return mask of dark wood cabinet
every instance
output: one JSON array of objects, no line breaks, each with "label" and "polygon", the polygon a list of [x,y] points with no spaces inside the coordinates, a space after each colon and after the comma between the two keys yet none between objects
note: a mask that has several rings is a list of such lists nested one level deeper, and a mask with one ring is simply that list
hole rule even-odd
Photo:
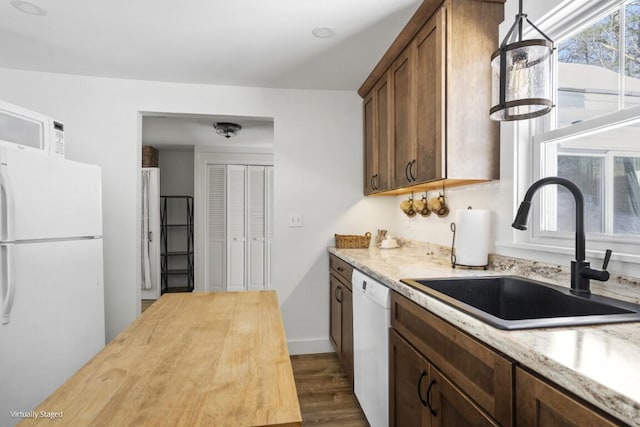
[{"label": "dark wood cabinet", "polygon": [[[415,191],[467,184],[499,178],[499,126],[488,118],[491,104],[491,71],[489,58],[498,45],[498,26],[503,21],[503,1],[455,0],[425,0],[418,10],[359,90],[364,99],[365,141],[365,160],[382,164],[386,152],[368,153],[376,145],[368,143],[378,123],[386,123],[390,136],[389,164],[391,180],[387,189],[384,185],[375,186],[375,171],[369,171],[365,176],[365,194],[389,190],[389,195]],[[371,103],[376,97],[376,89],[382,82],[390,85],[389,92],[388,118],[386,122],[373,112]],[[367,191],[372,181],[377,190]],[[382,115],[383,107],[377,111]]]},{"label": "dark wood cabinet", "polygon": [[[330,284],[329,288],[330,292],[329,296],[330,300],[330,320],[329,324],[330,336],[330,340],[349,379],[353,384],[353,303],[350,277],[352,270],[351,266],[333,255],[330,255]],[[349,277],[348,281],[345,277]]]},{"label": "dark wood cabinet", "polygon": [[415,121],[413,107],[413,102],[415,91],[413,86],[414,72],[414,61],[413,46],[408,46],[391,67],[390,78],[392,85],[391,121],[392,131],[392,143],[394,158],[393,187],[402,187],[414,182],[411,170],[415,162],[415,146],[414,142],[415,134],[413,125]]},{"label": "dark wood cabinet", "polygon": [[389,98],[390,87],[386,75],[375,87],[364,101],[364,175],[364,193],[369,194],[387,190],[391,187],[390,166],[391,155],[390,150],[390,127],[389,122],[390,116],[389,109],[390,105]]},{"label": "dark wood cabinet", "polygon": [[487,426],[501,426],[497,422],[487,415],[464,393],[459,389],[445,376],[437,369],[431,366],[431,380],[429,384],[428,392],[427,396],[432,417],[432,427]]},{"label": "dark wood cabinet", "polygon": [[512,400],[513,396],[513,363],[496,352],[398,293],[391,292],[391,326],[418,350],[431,364],[435,366],[479,407],[503,426],[513,426]]},{"label": "dark wood cabinet", "polygon": [[581,426],[610,427],[621,425],[621,423],[612,421],[595,410],[573,398],[554,386],[520,368],[516,368],[516,425],[520,427],[577,427]]},{"label": "dark wood cabinet", "polygon": [[426,427],[431,425],[430,415],[425,405],[426,391],[431,379],[430,374],[430,363],[410,345],[394,330],[390,328],[389,337],[389,414],[391,426],[416,427]]},{"label": "dark wood cabinet", "polygon": [[437,426],[441,427],[476,426],[499,426],[497,422],[493,420],[475,403],[401,336],[391,328],[389,337],[390,349],[390,425],[398,427],[420,427]]},{"label": "dark wood cabinet", "polygon": [[446,63],[444,42],[445,38],[446,18],[445,8],[439,8],[415,38],[415,92],[420,95],[416,98],[416,135],[414,156],[416,161],[414,174],[416,182],[426,182],[446,178],[444,167],[444,127],[445,97],[443,91],[445,87],[445,67]]}]

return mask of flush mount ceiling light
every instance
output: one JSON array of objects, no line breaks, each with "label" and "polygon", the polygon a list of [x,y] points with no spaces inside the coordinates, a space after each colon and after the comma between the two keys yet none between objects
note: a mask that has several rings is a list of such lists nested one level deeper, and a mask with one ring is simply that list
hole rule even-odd
[{"label": "flush mount ceiling light", "polygon": [[242,127],[235,123],[223,122],[213,124],[217,134],[226,137],[224,138],[229,138],[236,135],[240,131]]},{"label": "flush mount ceiling light", "polygon": [[22,0],[12,0],[11,3],[12,6],[20,11],[31,15],[40,16],[46,15],[47,11],[40,7],[30,2]]},{"label": "flush mount ceiling light", "polygon": [[335,33],[334,29],[328,26],[321,26],[313,28],[312,33],[316,38],[328,38],[332,37]]},{"label": "flush mount ceiling light", "polygon": [[[514,23],[502,42],[499,49],[493,53],[491,58],[492,76],[492,106],[490,110],[490,119],[498,121],[508,121],[528,119],[543,115],[551,111],[553,105],[551,93],[552,89],[552,55],[554,48],[553,41],[535,26],[522,11],[522,0],[519,0],[519,12]],[[536,39],[522,40],[523,26],[525,21],[544,38]]]}]

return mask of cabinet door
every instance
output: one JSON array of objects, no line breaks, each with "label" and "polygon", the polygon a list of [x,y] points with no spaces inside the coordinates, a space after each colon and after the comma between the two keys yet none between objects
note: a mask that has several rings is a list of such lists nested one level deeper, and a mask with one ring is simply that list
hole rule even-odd
[{"label": "cabinet door", "polygon": [[342,348],[342,306],[340,293],[344,293],[343,288],[339,280],[330,273],[330,296],[329,294],[330,302],[330,340],[339,358],[341,358]]},{"label": "cabinet door", "polygon": [[393,329],[389,329],[389,426],[394,427],[425,427],[430,426],[430,415],[425,405],[427,388],[430,381],[430,367],[428,362]]},{"label": "cabinet door", "polygon": [[392,144],[395,157],[393,187],[405,186],[413,181],[410,175],[409,168],[415,157],[415,132],[414,128],[415,124],[413,102],[414,91],[413,86],[413,44],[410,44],[392,65],[390,78],[392,86],[392,136]]},{"label": "cabinet door", "polygon": [[228,237],[227,243],[228,247],[227,272],[227,290],[236,291],[245,289],[245,267],[246,223],[246,166],[228,165],[227,169]]},{"label": "cabinet door", "polygon": [[266,242],[266,236],[267,228],[265,211],[267,207],[266,199],[265,170],[265,166],[247,166],[248,181],[247,192],[247,210],[248,214],[247,221],[247,288],[250,290],[262,290],[266,289],[265,272]]},{"label": "cabinet door", "polygon": [[206,248],[205,277],[207,290],[216,291],[226,291],[227,246],[226,239],[227,218],[226,209],[226,166],[222,165],[207,165],[207,187],[206,191],[207,197]]},{"label": "cabinet door", "polygon": [[487,415],[460,390],[447,379],[442,373],[432,366],[431,369],[432,379],[429,385],[427,397],[430,403],[430,410],[433,416],[433,427],[482,426],[499,426],[499,424],[493,420]]},{"label": "cabinet door", "polygon": [[363,100],[364,138],[364,194],[367,195],[375,192],[375,182],[378,165],[377,160],[377,145],[375,131],[376,125],[375,121],[376,117],[375,108],[375,89]]},{"label": "cabinet door", "polygon": [[374,183],[377,191],[383,191],[391,188],[390,171],[390,161],[391,157],[390,144],[390,121],[389,86],[388,77],[384,77],[381,81],[375,88],[375,102],[376,106],[375,111],[375,137],[377,156],[377,169],[375,173]]},{"label": "cabinet door", "polygon": [[432,17],[418,34],[415,39],[416,49],[416,104],[417,148],[416,152],[417,160],[413,170],[417,182],[422,182],[445,178],[445,172],[443,164],[444,149],[445,73],[446,56],[445,47],[445,37],[446,17],[444,8],[440,8]]},{"label": "cabinet door", "polygon": [[556,388],[519,368],[516,368],[516,425],[520,427],[567,427],[596,426],[614,426],[619,424],[610,421],[588,407],[573,399]]},{"label": "cabinet door", "polygon": [[342,321],[342,328],[341,332],[342,338],[342,347],[341,351],[342,355],[342,362],[345,372],[353,385],[354,366],[353,343],[353,306],[352,291],[343,286],[341,294],[341,303],[342,309],[341,313]]}]

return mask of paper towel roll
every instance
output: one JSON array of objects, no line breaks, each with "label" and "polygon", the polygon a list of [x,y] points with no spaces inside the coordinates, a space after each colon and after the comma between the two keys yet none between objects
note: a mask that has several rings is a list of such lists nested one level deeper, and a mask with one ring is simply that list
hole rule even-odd
[{"label": "paper towel roll", "polygon": [[460,209],[456,210],[455,231],[455,263],[459,265],[472,266],[484,266],[488,264],[488,256],[490,229],[490,211],[482,209]]}]

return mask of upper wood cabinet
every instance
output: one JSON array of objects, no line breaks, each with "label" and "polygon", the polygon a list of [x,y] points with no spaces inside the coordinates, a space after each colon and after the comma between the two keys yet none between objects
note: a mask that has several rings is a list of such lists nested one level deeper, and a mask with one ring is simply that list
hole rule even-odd
[{"label": "upper wood cabinet", "polygon": [[389,124],[390,112],[389,94],[390,90],[386,74],[364,100],[364,149],[365,161],[364,190],[365,194],[391,189],[390,163],[390,129]]},{"label": "upper wood cabinet", "polygon": [[[503,20],[503,1],[455,0],[425,0],[416,13],[359,90],[364,99],[365,143],[365,194],[387,191],[390,195],[441,187],[443,183],[449,187],[499,178],[499,126],[488,118],[491,104],[491,79],[490,56],[499,45],[498,26]],[[382,122],[389,135],[389,150],[383,151],[376,147],[376,131]],[[391,179],[388,186],[376,185],[375,173],[379,173],[380,165],[388,161]],[[376,109],[377,89],[382,82],[386,85],[389,102],[385,109]],[[386,118],[381,117],[385,110],[389,113]]]}]

